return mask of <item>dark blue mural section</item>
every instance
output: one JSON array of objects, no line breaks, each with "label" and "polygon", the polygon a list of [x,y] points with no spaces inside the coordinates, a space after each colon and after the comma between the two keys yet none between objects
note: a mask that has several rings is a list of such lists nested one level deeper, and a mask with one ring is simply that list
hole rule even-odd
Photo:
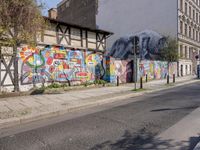
[{"label": "dark blue mural section", "polygon": [[154,60],[160,59],[160,49],[164,47],[166,42],[166,38],[158,33],[154,31],[148,30],[146,30],[141,32],[133,34],[130,36],[122,37],[116,41],[115,42],[110,50],[107,55],[109,56],[123,60],[133,58],[134,37],[138,37],[139,41],[139,56],[141,59],[145,59]]}]

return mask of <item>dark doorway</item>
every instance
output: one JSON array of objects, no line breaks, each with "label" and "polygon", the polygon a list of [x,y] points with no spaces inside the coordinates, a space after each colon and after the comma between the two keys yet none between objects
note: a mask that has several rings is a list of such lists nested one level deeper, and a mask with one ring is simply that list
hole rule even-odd
[{"label": "dark doorway", "polygon": [[183,65],[181,65],[181,76],[183,76]]}]

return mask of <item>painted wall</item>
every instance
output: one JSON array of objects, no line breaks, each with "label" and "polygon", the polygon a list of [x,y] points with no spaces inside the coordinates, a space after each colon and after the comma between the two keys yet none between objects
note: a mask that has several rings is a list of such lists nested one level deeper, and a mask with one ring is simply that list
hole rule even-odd
[{"label": "painted wall", "polygon": [[[167,77],[168,71],[168,64],[167,62],[159,61],[155,61],[143,60],[140,62],[138,76],[141,77],[146,77],[146,74],[149,80],[158,79],[165,79]],[[177,64],[175,61],[174,63],[170,63],[169,66],[169,72],[170,78],[171,76],[172,78],[173,74],[177,75]]]},{"label": "painted wall", "polygon": [[106,64],[105,62],[106,68],[105,66],[106,70],[106,71],[104,79],[109,82],[114,83],[118,82],[117,81],[117,75],[119,78],[119,83],[129,83],[133,81],[133,61],[131,60],[115,60],[114,58],[108,57],[106,59]]},{"label": "painted wall", "polygon": [[140,59],[156,60],[160,60],[160,51],[164,46],[166,43],[166,38],[160,34],[154,31],[150,30],[144,30],[144,31],[130,35],[125,37],[121,37],[117,40],[116,40],[112,46],[112,48],[107,53],[107,55],[116,58],[126,60],[126,59],[130,59],[134,57],[133,49],[134,45],[134,37],[137,37],[138,41],[138,48],[137,52]]},{"label": "painted wall", "polygon": [[[131,60],[115,60],[114,58],[108,57],[106,59],[106,69],[105,80],[106,80],[112,83],[116,83],[117,81],[117,76],[119,76],[119,82],[122,83],[129,83],[133,81],[134,72],[132,71],[134,70],[133,63]],[[143,61],[139,61],[137,70],[138,70],[137,76],[139,82],[140,77],[143,77],[145,80],[146,75],[147,75],[149,80],[155,80],[164,79],[167,77],[168,71],[168,67],[167,62],[160,61],[156,61],[142,60]],[[177,64],[175,61],[174,63],[170,63],[169,68],[169,74],[172,78],[173,74],[177,75]]]},{"label": "painted wall", "polygon": [[56,81],[59,82],[64,82],[69,81],[73,84],[83,83],[87,81],[90,82],[95,80],[95,78],[99,78],[103,76],[105,71],[102,65],[102,56],[99,54],[95,54],[89,51],[71,50],[67,49],[63,47],[53,46],[46,46],[44,49],[26,47],[19,49],[19,60],[21,63],[21,84],[25,84],[40,83]]}]

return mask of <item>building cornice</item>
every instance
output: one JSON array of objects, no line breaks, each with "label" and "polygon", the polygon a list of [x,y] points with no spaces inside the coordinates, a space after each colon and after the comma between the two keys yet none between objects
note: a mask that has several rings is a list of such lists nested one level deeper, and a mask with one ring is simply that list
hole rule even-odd
[{"label": "building cornice", "polygon": [[178,40],[185,43],[192,45],[200,49],[200,42],[199,45],[197,41],[195,41],[195,42],[190,39],[187,39],[189,38],[182,36],[184,35],[178,34]]}]

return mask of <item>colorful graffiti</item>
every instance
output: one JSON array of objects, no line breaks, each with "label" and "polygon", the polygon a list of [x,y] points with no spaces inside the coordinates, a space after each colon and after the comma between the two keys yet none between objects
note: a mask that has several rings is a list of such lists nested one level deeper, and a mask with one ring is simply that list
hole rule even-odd
[{"label": "colorful graffiti", "polygon": [[[119,76],[119,82],[122,83],[128,83],[133,81],[134,74],[133,69],[134,71],[133,62],[134,61],[128,60],[117,60],[111,57],[107,57],[105,60],[106,70],[105,78],[103,78],[109,82],[116,83],[117,76]],[[139,82],[140,77],[146,77],[146,74],[149,80],[160,79],[164,79],[167,77],[168,71],[168,63],[166,62],[161,61],[157,61],[141,60],[137,68],[138,72],[137,76]],[[177,63],[170,63],[169,68],[169,74],[172,78],[173,74],[177,75]]]},{"label": "colorful graffiti", "polygon": [[119,78],[119,83],[129,83],[133,81],[133,62],[129,60],[118,60],[116,61],[115,62],[115,72],[116,76],[120,77]]},{"label": "colorful graffiti", "polygon": [[[148,75],[147,76],[149,80],[158,79],[163,79],[167,77],[168,71],[168,63],[166,62],[160,61],[156,61],[142,60],[140,63],[139,73],[138,75],[139,77]],[[170,63],[169,68],[169,74],[171,78],[174,75],[172,74],[177,74],[177,63]]]},{"label": "colorful graffiti", "polygon": [[106,73],[104,79],[108,81],[108,82],[115,83],[116,83],[117,79],[117,75],[119,78],[119,83],[127,83],[132,82],[133,78],[133,62],[130,60],[117,60],[110,58],[112,57],[107,57],[105,61],[107,62],[105,62],[106,68]]},{"label": "colorful graffiti", "polygon": [[80,83],[88,81],[94,81],[97,77],[101,77],[104,73],[104,69],[102,63],[101,55],[78,50],[70,50],[63,47],[55,46],[47,46],[43,49],[41,49],[26,47],[19,50],[19,57],[22,63],[21,76],[22,85],[23,84],[38,83],[52,81],[63,82],[67,81]]},{"label": "colorful graffiti", "polygon": [[92,78],[94,79],[96,75],[96,78],[100,79],[104,76],[105,72],[103,65],[103,57],[97,54],[94,54],[90,52],[88,52],[87,55],[86,60],[86,64],[88,72],[90,72],[91,79]]},{"label": "colorful graffiti", "polygon": [[116,81],[115,68],[115,64],[112,58],[110,57],[106,57],[104,60],[104,64],[106,69],[104,79],[105,80],[111,83],[115,83]]}]

